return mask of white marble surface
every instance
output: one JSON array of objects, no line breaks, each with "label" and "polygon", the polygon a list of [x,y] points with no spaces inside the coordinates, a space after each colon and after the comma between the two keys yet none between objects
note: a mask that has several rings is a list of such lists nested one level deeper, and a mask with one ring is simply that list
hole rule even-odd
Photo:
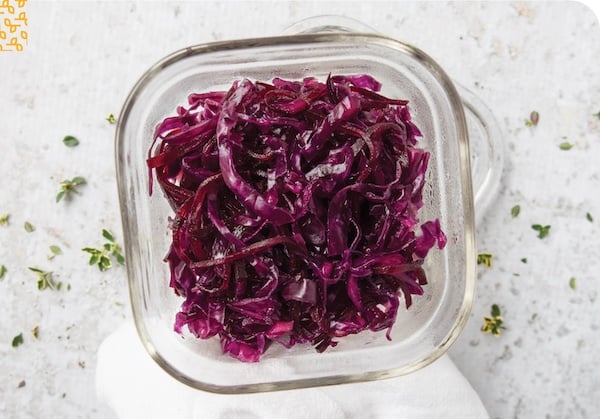
[{"label": "white marble surface", "polygon": [[[364,21],[381,32],[416,45],[434,57],[454,79],[477,93],[493,110],[503,130],[506,147],[506,168],[498,197],[478,229],[479,249],[494,253],[494,267],[480,269],[478,290],[470,321],[450,354],[480,395],[492,418],[597,418],[600,405],[598,294],[600,290],[600,119],[593,115],[600,111],[600,35],[597,18],[583,4],[556,2],[515,3],[327,2],[70,2],[28,4],[30,44],[23,53],[0,54],[0,143],[2,152],[0,214],[11,213],[9,225],[0,228],[0,263],[9,268],[0,289],[0,418],[42,417],[105,418],[111,413],[96,401],[94,385],[95,353],[100,342],[130,314],[124,269],[118,267],[104,273],[87,266],[81,247],[101,244],[100,228],[111,228],[122,243],[113,158],[113,127],[104,120],[110,112],[117,114],[131,86],[148,66],[173,50],[195,43],[276,34],[293,22],[312,15],[341,13]],[[28,265],[54,271],[57,279],[72,285],[70,291],[38,291]],[[80,196],[69,203],[54,203],[59,181],[78,175],[89,179]],[[493,302],[501,306],[508,329],[498,339],[478,331]],[[552,225],[549,236],[541,241],[529,226],[536,223]],[[74,149],[65,148],[60,140],[68,133],[77,136],[82,143]],[[523,123],[533,109],[540,112],[539,126],[528,128]],[[65,254],[47,261],[50,243],[61,245]],[[11,347],[12,337],[23,332],[25,343],[17,348]],[[22,226],[27,219],[38,228],[28,235]],[[521,215],[512,220],[509,209],[520,203]],[[557,148],[565,140],[576,144],[569,152]],[[39,341],[32,338],[30,329],[39,324]],[[571,276],[577,277],[577,289],[568,288]],[[586,211],[595,217],[593,224],[586,220]]]}]

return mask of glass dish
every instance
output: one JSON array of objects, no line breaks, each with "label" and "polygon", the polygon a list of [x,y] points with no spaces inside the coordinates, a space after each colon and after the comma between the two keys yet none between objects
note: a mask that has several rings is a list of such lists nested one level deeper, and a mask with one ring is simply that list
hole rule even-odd
[{"label": "glass dish", "polygon": [[[327,33],[308,33],[196,45],[173,53],[150,68],[135,85],[122,109],[116,135],[117,178],[122,216],[131,302],[137,330],[147,351],[162,368],[177,379],[195,388],[218,393],[248,393],[309,387],[383,379],[409,373],[427,365],[445,353],[461,332],[468,317],[475,289],[474,197],[472,187],[467,119],[476,128],[477,146],[476,165],[480,174],[474,183],[480,186],[480,201],[498,182],[497,129],[480,115],[478,104],[463,107],[461,96],[441,67],[423,52],[409,45],[381,35],[327,29]],[[320,354],[309,346],[297,346],[289,350],[273,344],[257,364],[246,364],[221,354],[218,338],[204,341],[182,337],[173,331],[175,315],[182,301],[169,287],[168,265],[162,261],[171,242],[166,219],[173,213],[159,190],[148,197],[148,172],[145,162],[156,124],[173,113],[179,104],[185,104],[188,93],[225,89],[236,79],[247,78],[268,81],[277,76],[296,80],[309,75],[325,79],[330,72],[340,74],[369,73],[382,83],[382,93],[387,96],[408,99],[414,120],[423,133],[420,146],[432,152],[420,220],[440,219],[449,242],[444,250],[431,250],[424,267],[429,280],[423,296],[415,299],[410,309],[400,311],[389,342],[385,337],[385,331],[377,333],[366,332],[341,339],[339,345]]]}]

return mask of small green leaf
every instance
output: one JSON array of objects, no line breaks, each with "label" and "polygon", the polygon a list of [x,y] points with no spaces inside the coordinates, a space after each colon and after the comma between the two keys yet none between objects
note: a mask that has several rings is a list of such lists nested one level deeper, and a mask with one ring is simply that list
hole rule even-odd
[{"label": "small green leaf", "polygon": [[56,245],[50,245],[49,248],[53,255],[58,255],[62,254],[62,251],[60,247]]},{"label": "small green leaf", "polygon": [[522,257],[521,262],[525,264],[528,262],[527,259],[528,258],[523,258]]},{"label": "small green leaf", "polygon": [[551,227],[550,225],[543,226],[539,224],[535,224],[530,227],[534,230],[539,232],[537,238],[542,239],[548,235]]},{"label": "small green leaf", "polygon": [[106,119],[110,124],[114,124],[116,123],[116,119],[114,115],[111,113]]},{"label": "small green leaf", "polygon": [[571,277],[569,281],[569,287],[574,290],[576,289],[576,279],[575,277]]},{"label": "small green leaf", "polygon": [[105,271],[111,268],[112,266],[111,260],[106,256],[100,256],[100,259],[98,264],[99,266],[100,271]]},{"label": "small green leaf", "polygon": [[65,195],[66,193],[66,191],[62,190],[64,191],[60,191],[56,196],[56,201],[57,203],[61,201]]},{"label": "small green leaf", "polygon": [[515,218],[520,214],[520,205],[516,205],[511,208],[511,215],[514,219]]},{"label": "small green leaf", "polygon": [[499,307],[497,304],[493,304],[491,307],[491,315],[495,317],[500,316],[501,314]]},{"label": "small green leaf", "polygon": [[593,222],[594,221],[592,216],[589,212],[587,213],[586,214],[586,218],[589,222]]},{"label": "small green leaf", "polygon": [[101,254],[102,253],[96,250],[94,248],[93,251],[89,251],[87,252],[91,255],[88,262],[89,265],[95,265],[99,261]]},{"label": "small green leaf", "polygon": [[64,145],[68,147],[74,147],[78,145],[79,143],[78,139],[73,136],[69,135],[67,136],[65,136],[63,140]]},{"label": "small green leaf", "polygon": [[17,347],[24,343],[23,335],[21,332],[20,334],[16,336],[12,339],[12,344],[11,342],[12,347],[16,348]]},{"label": "small green leaf", "polygon": [[596,116],[599,120],[600,118],[600,112],[597,113],[593,115]]},{"label": "small green leaf", "polygon": [[7,225],[10,217],[10,214],[4,214],[0,216],[0,225],[5,226],[3,225]]},{"label": "small green leaf", "polygon": [[562,142],[559,146],[560,149],[565,151],[570,150],[573,146],[574,145],[568,142]]},{"label": "small green leaf", "polygon": [[120,265],[124,265],[125,264],[125,260],[124,256],[120,253],[113,253],[113,256],[114,254],[116,260]]},{"label": "small green leaf", "polygon": [[81,176],[77,176],[70,180],[65,180],[60,183],[60,190],[56,197],[56,202],[59,202],[63,197],[69,199],[72,194],[79,194],[77,187],[86,183],[85,179]]},{"label": "small green leaf", "polygon": [[29,233],[35,231],[35,227],[30,223],[31,222],[25,221],[24,226],[25,231]]},{"label": "small green leaf", "polygon": [[102,232],[103,237],[110,241],[110,242],[114,242],[115,241],[114,237],[110,231],[106,229],[103,229]]},{"label": "small green leaf", "polygon": [[493,255],[490,253],[479,253],[477,256],[477,263],[478,265],[483,264],[483,265],[491,268]]},{"label": "small green leaf", "polygon": [[0,281],[3,280],[4,277],[7,272],[7,268],[2,264],[0,264]]},{"label": "small green leaf", "polygon": [[37,274],[37,281],[36,283],[38,290],[43,290],[47,288],[54,290],[56,290],[56,287],[53,281],[52,276],[52,272],[48,271],[44,271],[38,268],[30,267],[28,269]]},{"label": "small green leaf", "polygon": [[75,176],[71,181],[72,184],[76,186],[78,185],[85,184],[86,182],[85,178],[84,178],[80,176]]}]

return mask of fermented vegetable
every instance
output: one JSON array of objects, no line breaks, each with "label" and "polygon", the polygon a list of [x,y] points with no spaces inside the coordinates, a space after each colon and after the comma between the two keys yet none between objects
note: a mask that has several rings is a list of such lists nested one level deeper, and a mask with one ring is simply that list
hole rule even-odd
[{"label": "fermented vegetable", "polygon": [[[310,77],[297,81],[274,78],[270,83],[245,79],[235,81],[229,90],[191,94],[186,105],[158,124],[147,162],[175,214],[169,222],[173,240],[166,258],[170,268],[170,286],[184,299],[175,321],[175,330],[181,334],[185,326],[197,338],[219,337],[223,352],[245,362],[256,362],[274,341],[288,347],[306,342],[320,352],[337,345],[341,337],[362,332],[387,330],[388,340],[402,299],[408,309],[414,295],[421,295],[427,281],[422,263],[432,247],[444,248],[447,240],[437,219],[421,223],[418,217],[430,154],[417,146],[417,138],[422,135],[411,119],[407,100],[390,99],[379,93],[381,86],[372,76],[366,75],[331,75],[324,81]],[[150,175],[150,194],[154,176]]]}]

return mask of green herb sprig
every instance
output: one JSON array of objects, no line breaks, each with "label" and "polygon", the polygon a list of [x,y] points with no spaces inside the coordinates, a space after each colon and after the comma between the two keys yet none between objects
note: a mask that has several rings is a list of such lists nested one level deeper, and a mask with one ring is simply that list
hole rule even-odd
[{"label": "green herb sprig", "polygon": [[110,124],[114,124],[118,121],[112,113],[111,114],[110,113],[106,119],[109,123]]},{"label": "green herb sprig", "polygon": [[99,270],[103,272],[111,268],[112,266],[111,255],[115,261],[121,265],[125,265],[125,260],[120,246],[116,242],[111,232],[106,229],[102,229],[102,235],[108,242],[104,243],[101,249],[86,247],[81,250],[89,254],[90,254],[89,265],[98,265]]},{"label": "green herb sprig", "polygon": [[491,305],[491,316],[484,316],[484,322],[480,330],[485,333],[490,333],[496,337],[500,336],[502,330],[506,329],[503,325],[504,320],[501,314],[499,306],[496,304]]},{"label": "green herb sprig", "polygon": [[0,225],[3,226],[8,225],[9,220],[10,216],[10,214],[2,214],[0,217]]},{"label": "green herb sprig", "polygon": [[29,270],[33,272],[37,275],[37,286],[38,290],[42,290],[49,289],[57,291],[62,287],[62,282],[55,283],[53,279],[53,273],[49,271],[44,271],[38,268],[34,267],[28,267]]},{"label": "green herb sprig", "polygon": [[85,179],[81,176],[77,176],[70,180],[65,180],[60,183],[60,190],[56,197],[56,203],[60,202],[64,198],[69,199],[73,193],[75,194],[79,194],[77,187],[86,183]]},{"label": "green herb sprig", "polygon": [[479,253],[477,256],[477,264],[480,265],[482,264],[487,267],[491,267],[492,266],[492,262],[493,256],[491,253]]},{"label": "green herb sprig", "polygon": [[531,226],[532,229],[538,232],[538,236],[536,236],[540,239],[542,239],[548,235],[551,227],[552,226],[548,225],[543,226],[539,224],[535,224]]}]

